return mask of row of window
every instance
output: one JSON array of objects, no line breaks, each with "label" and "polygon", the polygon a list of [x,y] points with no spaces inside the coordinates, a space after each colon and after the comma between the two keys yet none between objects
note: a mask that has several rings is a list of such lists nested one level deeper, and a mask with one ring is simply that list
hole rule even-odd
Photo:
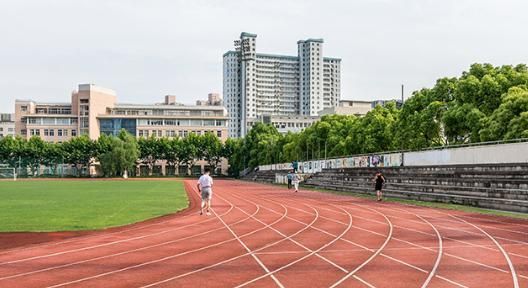
[{"label": "row of window", "polygon": [[77,125],[78,121],[77,118],[61,118],[41,117],[28,117],[26,121],[27,124],[44,125]]},{"label": "row of window", "polygon": [[225,120],[214,120],[192,119],[138,119],[138,126],[216,126],[220,127],[221,126],[225,126]]},{"label": "row of window", "polygon": [[[51,137],[55,136],[62,137],[66,137],[70,135],[73,137],[77,136],[77,130],[75,129],[70,129],[72,130],[66,129],[30,129],[30,135],[33,136],[42,136],[40,135]],[[22,134],[25,135],[26,130],[22,130]]]},{"label": "row of window", "polygon": [[36,110],[36,114],[55,114],[68,115],[72,114],[72,110],[71,107],[37,107]]},{"label": "row of window", "polygon": [[223,116],[223,112],[221,111],[205,110],[207,111],[199,110],[182,110],[168,109],[166,110],[162,109],[142,110],[132,109],[128,109],[118,108],[120,109],[115,109],[109,112],[113,115],[135,115],[148,116],[152,115],[157,116],[204,116],[208,117],[215,116]]},{"label": "row of window", "polygon": [[[197,135],[203,135],[207,133],[214,133],[214,131],[208,131],[194,130],[190,131],[186,130],[178,130],[180,131],[172,130],[165,130],[165,134],[164,135],[163,130],[144,130],[140,129],[139,131],[138,129],[138,137],[156,137],[160,138],[165,136],[166,137],[186,137],[191,133],[193,133]],[[216,133],[217,137],[222,137],[222,131],[217,129]]]}]

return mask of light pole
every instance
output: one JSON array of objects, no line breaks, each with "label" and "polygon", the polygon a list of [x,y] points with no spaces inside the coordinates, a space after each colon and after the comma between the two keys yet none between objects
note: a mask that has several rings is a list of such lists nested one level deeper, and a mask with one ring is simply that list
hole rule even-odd
[{"label": "light pole", "polygon": [[320,143],[321,144],[319,140],[318,141],[318,156],[317,154],[318,157],[316,158],[320,159],[321,158],[320,151],[321,153],[320,149],[321,151],[320,147],[321,149],[320,145],[321,147]]},{"label": "light pole", "polygon": [[325,142],[324,149],[325,149],[324,154],[325,162],[327,159],[327,141],[325,138]]},{"label": "light pole", "polygon": [[[404,86],[402,83],[401,88],[401,105],[400,109],[403,109],[404,101]],[[403,166],[404,164],[404,158],[403,145],[403,141],[401,141],[401,147],[400,145],[401,153],[401,161],[400,166]]]}]

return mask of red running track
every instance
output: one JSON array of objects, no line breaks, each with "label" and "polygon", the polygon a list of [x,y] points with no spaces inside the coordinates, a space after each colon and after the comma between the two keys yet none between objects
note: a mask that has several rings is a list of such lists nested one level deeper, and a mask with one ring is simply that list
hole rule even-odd
[{"label": "red running track", "polygon": [[214,212],[212,216],[199,216],[196,203],[199,199],[192,180],[185,183],[193,205],[188,212],[106,233],[101,233],[0,251],[0,287],[528,287],[528,221],[390,203],[380,203],[370,200],[301,190],[298,194],[280,187],[236,181],[218,180],[215,186],[213,200]]}]

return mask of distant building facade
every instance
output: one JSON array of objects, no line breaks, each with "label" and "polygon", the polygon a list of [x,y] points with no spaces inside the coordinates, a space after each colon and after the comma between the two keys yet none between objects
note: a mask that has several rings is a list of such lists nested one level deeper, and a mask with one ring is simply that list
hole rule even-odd
[{"label": "distant building facade", "polygon": [[167,95],[164,103],[147,105],[141,104],[125,104],[117,103],[116,93],[112,90],[91,84],[82,84],[73,92],[69,103],[43,103],[30,100],[16,100],[15,107],[15,133],[28,139],[32,136],[36,135],[49,142],[62,142],[79,135],[87,135],[92,139],[96,139],[102,134],[117,135],[121,129],[125,129],[131,134],[137,137],[184,137],[191,133],[200,134],[211,132],[218,136],[221,140],[227,139],[227,114],[223,106],[187,106],[176,102],[175,96]]},{"label": "distant building facade", "polygon": [[371,102],[372,109],[373,108],[374,108],[378,105],[384,106],[389,103],[395,102],[396,103],[396,107],[399,108],[402,106],[402,100],[398,99],[393,99],[389,100],[375,100]]},{"label": "distant building facade", "polygon": [[340,100],[338,107],[332,107],[324,109],[320,114],[321,116],[326,115],[330,115],[334,114],[341,115],[348,115],[363,116],[373,109],[372,101],[345,100]]},{"label": "distant building facade", "polygon": [[[226,140],[228,136],[227,126],[228,122],[227,112],[223,106],[187,106],[176,102],[176,97],[172,95],[166,95],[164,103],[147,105],[141,104],[125,104],[117,103],[116,93],[112,90],[91,84],[82,84],[71,94],[71,102],[65,103],[45,103],[28,100],[16,100],[15,104],[14,125],[15,134],[28,139],[33,136],[39,136],[44,140],[50,142],[63,142],[80,135],[87,135],[92,139],[97,139],[101,134],[116,135],[123,129],[138,138],[143,137],[186,137],[191,133],[197,134],[212,133],[222,141]],[[227,171],[227,163],[222,163],[222,171]],[[202,169],[205,164],[201,161]]]},{"label": "distant building facade", "polygon": [[248,124],[252,126],[257,123],[261,123],[270,124],[276,128],[280,134],[285,134],[291,132],[295,133],[300,132],[306,128],[312,125],[316,121],[320,120],[320,116],[286,115],[282,116],[278,115],[262,115]]},{"label": "distant building facade", "polygon": [[256,53],[256,39],[257,35],[243,32],[235,43],[237,51],[228,51],[223,56],[223,93],[229,116],[229,137],[242,137],[246,135],[253,123],[258,122],[259,117],[268,116],[291,116],[295,115],[315,117],[326,108],[338,106],[341,91],[340,90],[341,60],[337,58],[323,57],[323,39],[312,39],[297,41],[297,56]]},{"label": "distant building facade", "polygon": [[197,106],[221,106],[223,105],[223,101],[222,98],[219,93],[209,93],[208,95],[208,99],[206,100],[197,100],[196,103]]},{"label": "distant building facade", "polygon": [[2,138],[8,136],[14,136],[15,134],[15,129],[14,114],[8,113],[1,113],[0,116],[0,138]]}]

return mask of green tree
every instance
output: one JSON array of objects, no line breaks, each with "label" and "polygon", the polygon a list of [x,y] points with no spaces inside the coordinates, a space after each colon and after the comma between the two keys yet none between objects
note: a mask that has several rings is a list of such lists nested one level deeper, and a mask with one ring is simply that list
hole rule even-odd
[{"label": "green tree", "polygon": [[113,136],[101,135],[98,141],[102,147],[108,145],[104,151],[98,155],[98,159],[105,177],[122,176],[128,175],[130,170],[134,169],[137,160],[139,156],[138,145],[135,138],[124,130],[122,130],[117,137]]},{"label": "green tree", "polygon": [[97,156],[97,147],[95,142],[90,139],[87,135],[83,135],[78,137],[75,137],[63,143],[62,146],[64,153],[66,163],[70,164],[76,168],[78,176],[80,176],[83,170],[88,168],[95,156]]},{"label": "green tree", "polygon": [[12,167],[17,167],[22,163],[19,163],[22,150],[25,140],[19,137],[6,136],[0,139],[0,163],[7,164]]},{"label": "green tree", "polygon": [[64,163],[65,155],[64,151],[62,148],[62,144],[60,143],[45,143],[43,151],[43,155],[42,164],[46,166],[51,168],[52,172],[53,175],[57,175],[57,172],[59,165]]},{"label": "green tree", "polygon": [[167,162],[167,166],[174,167],[174,171],[177,171],[176,166],[179,165],[180,161],[180,154],[179,152],[181,148],[182,150],[182,142],[181,138],[176,137],[176,138],[167,139],[161,142],[162,149],[164,152],[164,157]]},{"label": "green tree", "polygon": [[526,120],[528,109],[528,89],[521,87],[514,87],[509,90],[508,93],[503,96],[501,105],[493,113],[490,117],[484,120],[482,126],[484,127],[480,132],[481,140],[486,141],[491,141],[505,139],[511,139],[524,137],[528,136],[528,126],[526,126]]},{"label": "green tree", "polygon": [[205,133],[201,138],[201,148],[203,152],[203,159],[208,162],[208,164],[213,172],[215,171],[223,156],[224,148],[222,143],[218,137],[212,133]]},{"label": "green tree", "polygon": [[187,166],[187,172],[190,176],[192,172],[192,168],[198,160],[202,158],[203,152],[199,149],[201,144],[200,141],[201,141],[200,137],[193,133],[190,133],[187,137],[183,138],[181,148],[178,152],[178,157],[181,165]]},{"label": "green tree", "polygon": [[141,138],[138,140],[139,152],[139,157],[142,163],[147,165],[149,176],[151,176],[153,172],[154,164],[159,160],[163,158],[163,152],[160,140],[152,136],[148,138]]},{"label": "green tree", "polygon": [[31,172],[33,176],[38,176],[40,171],[40,167],[44,160],[44,154],[46,143],[38,136],[32,136],[22,147],[22,157],[26,160],[29,165]]}]

